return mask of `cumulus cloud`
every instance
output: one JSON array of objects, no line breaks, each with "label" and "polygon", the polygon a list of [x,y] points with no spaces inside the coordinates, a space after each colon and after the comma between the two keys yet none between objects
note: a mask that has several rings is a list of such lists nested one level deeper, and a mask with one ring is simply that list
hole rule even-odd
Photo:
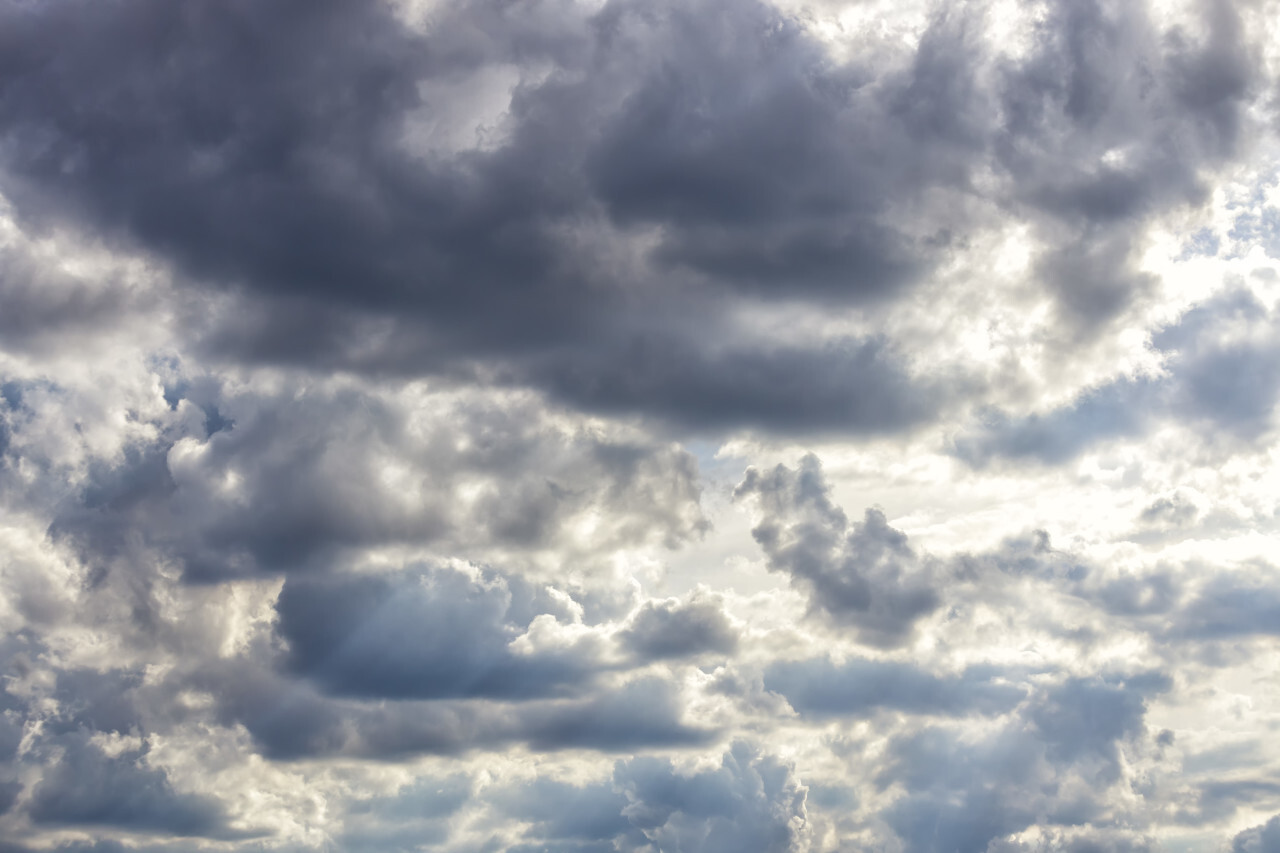
[{"label": "cumulus cloud", "polygon": [[481,696],[513,698],[564,693],[591,677],[600,653],[589,638],[567,648],[522,654],[513,647],[525,627],[508,621],[511,593],[499,580],[487,585],[455,571],[401,572],[391,578],[352,576],[288,579],[276,603],[279,636],[288,645],[288,668],[319,683],[326,691],[343,695],[406,698],[436,698]]},{"label": "cumulus cloud", "polygon": [[216,801],[175,791],[163,771],[140,766],[146,752],[128,751],[109,757],[82,739],[70,735],[60,742],[62,758],[47,769],[33,793],[27,811],[31,820],[39,825],[106,827],[142,832],[181,836],[207,836],[217,838],[245,837],[245,832],[230,832],[225,825],[226,817]]},{"label": "cumulus cloud", "polygon": [[646,602],[635,614],[621,636],[624,644],[636,654],[645,658],[676,658],[705,653],[733,654],[738,644],[738,633],[725,614],[717,598],[700,590],[687,600],[669,600],[661,602]]},{"label": "cumulus cloud", "polygon": [[1244,830],[1233,838],[1231,847],[1232,853],[1269,853],[1274,850],[1280,849],[1280,819],[1273,818],[1264,824]]},{"label": "cumulus cloud", "polygon": [[880,709],[898,710],[916,714],[966,716],[976,713],[997,714],[1010,710],[1026,696],[1021,687],[995,682],[994,673],[982,669],[956,677],[940,677],[906,664],[863,659],[846,661],[838,665],[829,660],[816,659],[806,661],[773,663],[765,670],[764,686],[784,696],[797,712],[818,717],[867,716]]},{"label": "cumulus cloud", "polygon": [[194,850],[956,851],[1272,850],[1280,754],[1271,745],[1277,588],[1277,290],[1276,4],[1271,0],[879,2],[316,1],[0,0],[0,788],[3,849],[176,853]]},{"label": "cumulus cloud", "polygon": [[922,563],[908,544],[905,535],[889,526],[881,510],[867,509],[863,522],[850,522],[842,509],[832,503],[818,458],[807,455],[796,470],[780,465],[765,474],[751,469],[734,492],[737,499],[754,498],[758,503],[761,518],[751,533],[766,554],[771,570],[784,572],[809,596],[811,610],[856,631],[861,640],[876,645],[898,645],[910,636],[914,621],[938,608],[940,602],[927,565]]},{"label": "cumulus cloud", "polygon": [[1151,338],[1152,349],[1164,359],[1163,376],[1123,378],[1083,392],[1069,404],[1048,411],[1014,418],[1001,411],[989,411],[978,424],[954,438],[954,454],[971,465],[984,465],[996,459],[1019,460],[1029,459],[1048,464],[1064,463],[1104,442],[1138,438],[1170,422],[1190,427],[1208,442],[1250,441],[1270,432],[1280,387],[1275,348],[1276,316],[1248,290],[1231,290],[1189,310],[1178,321],[1158,330]]},{"label": "cumulus cloud", "polygon": [[942,727],[926,728],[896,740],[890,748],[887,764],[877,778],[882,787],[900,782],[908,792],[888,809],[888,822],[910,849],[983,851],[993,842],[1034,825],[1045,828],[1078,826],[1098,819],[1105,806],[1104,791],[1120,780],[1120,744],[1143,735],[1147,696],[1165,685],[1144,679],[1122,684],[1072,679],[1038,693],[1019,709],[1017,715],[991,734],[974,740]]},{"label": "cumulus cloud", "polygon": [[[196,383],[189,389],[174,388],[172,406],[197,420],[190,433],[168,430],[149,443],[130,447],[123,464],[95,466],[82,498],[67,505],[53,525],[54,532],[92,551],[119,552],[125,543],[105,541],[127,528],[178,561],[189,580],[211,581],[229,577],[322,568],[363,548],[465,541],[471,548],[516,547],[530,550],[562,543],[568,527],[584,514],[595,513],[591,537],[581,545],[607,548],[652,537],[673,548],[697,536],[706,525],[699,508],[695,466],[688,454],[659,444],[562,429],[536,407],[432,397],[393,399],[352,389],[299,389],[292,394],[223,393]],[[601,501],[612,511],[598,514]],[[470,500],[453,497],[465,489]]]}]

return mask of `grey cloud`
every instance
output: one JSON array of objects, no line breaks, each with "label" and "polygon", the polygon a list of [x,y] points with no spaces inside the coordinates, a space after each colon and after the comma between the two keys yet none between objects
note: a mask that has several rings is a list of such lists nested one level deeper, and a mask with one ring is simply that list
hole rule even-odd
[{"label": "grey cloud", "polygon": [[1176,29],[1162,33],[1144,5],[1113,6],[1093,1],[1050,3],[1034,48],[1022,61],[1007,63],[1001,74],[1000,99],[1003,116],[993,150],[1014,182],[1012,191],[1041,221],[1040,230],[1048,245],[1038,263],[1044,282],[1057,298],[1063,322],[1077,333],[1101,326],[1127,308],[1151,282],[1135,270],[1138,227],[1149,213],[1169,206],[1200,203],[1206,195],[1203,173],[1235,157],[1248,140],[1247,108],[1262,70],[1235,6],[1224,0],[1207,0],[1198,6],[1203,38]]},{"label": "grey cloud", "polygon": [[659,848],[689,849],[707,853],[780,853],[794,849],[806,820],[806,790],[794,776],[791,768],[773,756],[762,754],[746,742],[738,742],[724,755],[720,768],[686,776],[674,772],[670,763],[664,759],[634,758],[615,768],[614,781],[631,801],[624,814]]},{"label": "grey cloud", "polygon": [[[1043,223],[1042,277],[1075,322],[1097,327],[1146,286],[1132,268],[1136,224],[1150,212],[1200,196],[1199,173],[1243,151],[1260,68],[1230,3],[1205,4],[1205,39],[1159,31],[1141,7],[1110,11],[1095,3],[1052,3],[1028,55],[1015,61],[988,55],[980,9],[933,15],[916,50],[881,68],[869,59],[836,64],[800,23],[760,3],[607,4],[593,15],[554,1],[499,10],[488,2],[450,4],[422,31],[407,30],[383,7],[347,2],[170,6],[139,0],[106,9],[69,1],[6,13],[9,40],[0,108],[7,192],[32,230],[74,219],[85,231],[148,250],[176,265],[185,283],[214,287],[232,306],[190,315],[207,345],[236,357],[366,371],[458,375],[484,362],[505,380],[544,388],[578,407],[649,414],[696,428],[880,431],[936,417],[948,404],[947,381],[910,379],[904,360],[873,339],[791,346],[751,339],[722,310],[730,297],[871,305],[902,293],[963,247],[966,231],[982,227],[974,175],[993,171],[1002,182],[997,202],[1026,207]],[[514,73],[510,101],[488,148],[411,150],[420,114],[452,115],[474,74]],[[1134,162],[1097,166],[1114,149]]]},{"label": "grey cloud", "polygon": [[1172,420],[1188,425],[1208,441],[1253,441],[1272,428],[1275,407],[1280,398],[1280,356],[1275,343],[1276,319],[1247,291],[1233,289],[1208,300],[1152,336],[1152,346],[1166,358],[1166,374],[1158,378],[1122,378],[1086,391],[1069,404],[1043,413],[1014,418],[1000,411],[984,412],[978,424],[960,432],[952,441],[951,453],[976,468],[998,460],[1031,460],[1055,465],[1072,459],[1103,441],[1137,437],[1159,424]]},{"label": "grey cloud", "polygon": [[629,625],[620,634],[623,643],[642,659],[676,658],[707,653],[730,654],[736,650],[738,643],[738,633],[726,616],[718,597],[698,592],[685,601],[669,600],[661,602],[646,602],[632,618]]},{"label": "grey cloud", "polygon": [[1055,464],[1068,461],[1100,441],[1131,436],[1139,432],[1146,423],[1150,403],[1157,395],[1157,388],[1147,381],[1120,381],[1083,395],[1070,405],[1047,413],[1015,419],[997,411],[986,413],[979,427],[953,439],[952,452],[960,459],[975,467],[982,467],[995,458],[1014,459],[1033,459],[1046,464]]},{"label": "grey cloud", "polygon": [[[658,256],[662,262],[690,267],[733,287],[766,292],[808,290],[826,296],[857,299],[885,294],[907,283],[930,263],[924,250],[880,220],[894,196],[943,180],[940,169],[914,180],[903,172],[898,146],[942,152],[951,141],[939,133],[910,136],[911,127],[891,110],[897,86],[873,87],[862,70],[833,68],[819,46],[797,25],[764,6],[704,3],[689,7],[665,7],[659,14],[664,26],[646,33],[646,60],[653,61],[604,127],[598,146],[588,155],[588,167],[600,196],[616,220],[668,225]],[[638,11],[619,4],[606,12],[610,24],[627,36],[640,31]]]},{"label": "grey cloud", "polygon": [[966,716],[973,714],[999,714],[1011,710],[1027,695],[1024,688],[994,681],[991,673],[980,669],[954,676],[938,676],[909,664],[854,658],[838,665],[822,658],[803,661],[772,663],[765,668],[764,687],[783,695],[798,713],[819,718],[839,716],[864,716],[885,709],[921,715]]},{"label": "grey cloud", "polygon": [[14,781],[0,781],[0,815],[4,815],[13,807],[24,787],[20,782]]},{"label": "grey cloud", "polygon": [[514,699],[571,693],[586,685],[600,667],[599,649],[589,645],[552,653],[517,654],[508,646],[527,626],[509,621],[511,591],[501,581],[485,585],[451,569],[403,571],[391,576],[352,576],[289,578],[281,591],[277,604],[279,636],[287,643],[289,670],[315,681],[327,692],[350,696],[427,699],[482,696]]},{"label": "grey cloud", "polygon": [[630,801],[610,783],[595,785],[579,786],[547,779],[538,779],[533,782],[497,791],[487,796],[489,803],[504,815],[531,823],[525,835],[537,839],[561,841],[571,839],[585,842],[610,840],[621,835],[631,834],[631,825],[624,813]]},{"label": "grey cloud", "polygon": [[988,853],[1150,853],[1161,848],[1152,838],[1130,831],[1118,831],[1114,829],[1091,829],[1082,831],[1049,833],[1048,837],[1033,845],[1025,842],[1015,843],[1000,841],[993,842],[988,849]]},{"label": "grey cloud", "polygon": [[1274,338],[1278,320],[1246,290],[1231,290],[1209,300],[1154,337],[1153,344],[1173,358],[1174,382],[1171,412],[1205,429],[1247,441],[1257,439],[1271,427],[1274,407],[1280,397],[1280,372],[1275,365],[1279,354]]},{"label": "grey cloud", "polygon": [[1110,783],[1119,777],[1119,755],[1116,744],[1142,732],[1147,696],[1166,691],[1172,686],[1167,676],[1156,673],[1130,679],[1127,683],[1112,684],[1096,679],[1072,679],[1049,691],[1028,710],[1028,716],[1047,748],[1047,757],[1052,761],[1078,762],[1087,758],[1100,762],[1099,781]]},{"label": "grey cloud", "polygon": [[819,461],[812,455],[803,458],[797,470],[780,465],[765,474],[751,468],[735,491],[736,499],[753,498],[758,501],[760,516],[752,534],[767,556],[770,570],[784,572],[809,596],[811,609],[828,617],[833,623],[853,628],[861,641],[884,646],[899,645],[910,636],[915,621],[938,608],[940,601],[927,565],[910,549],[905,535],[889,526],[880,510],[868,509],[862,522],[850,523],[842,510],[831,502]]},{"label": "grey cloud", "polygon": [[125,734],[140,728],[142,722],[139,712],[139,689],[142,685],[143,672],[126,669],[113,669],[102,671],[86,668],[57,671],[55,688],[52,697],[59,703],[59,718],[45,721],[44,730],[52,732],[92,731]]},{"label": "grey cloud", "polygon": [[748,343],[711,350],[666,336],[635,336],[624,350],[611,346],[598,353],[584,348],[534,362],[531,369],[541,383],[560,400],[607,412],[626,412],[642,402],[646,411],[687,427],[704,430],[744,427],[808,434],[885,433],[926,421],[956,396],[956,389],[936,379],[916,379],[908,375],[900,358],[881,341],[853,339],[830,343],[821,348]]},{"label": "grey cloud", "polygon": [[139,832],[229,839],[246,837],[246,833],[230,830],[226,825],[226,814],[220,804],[206,797],[180,793],[174,790],[163,770],[146,767],[142,762],[146,752],[126,752],[112,758],[80,738],[68,736],[60,739],[64,750],[61,760],[45,769],[28,808],[29,817],[37,824],[65,827],[79,826],[112,827]]},{"label": "grey cloud", "polygon": [[[597,359],[594,377],[575,382],[555,352],[568,341],[592,351],[635,324],[652,331],[670,315],[662,300],[677,297],[691,321],[678,342],[701,368],[685,392],[674,364],[658,373],[657,414],[719,426],[739,416],[786,429],[802,420],[774,421],[776,386],[767,379],[811,362],[823,365],[806,396],[832,426],[882,425],[881,406],[849,406],[847,391],[893,400],[901,371],[864,342],[867,357],[850,360],[832,352],[747,351],[725,360],[705,346],[707,324],[722,328],[719,289],[855,298],[899,289],[930,263],[913,239],[880,222],[887,201],[938,180],[907,164],[902,147],[935,152],[946,140],[916,143],[875,91],[828,64],[819,45],[797,25],[764,6],[708,2],[649,10],[615,2],[588,23],[566,6],[536,4],[498,16],[483,2],[442,13],[425,36],[404,30],[384,8],[343,2],[257,6],[196,5],[182,11],[140,0],[110,12],[73,3],[9,14],[13,36],[1,109],[10,196],[32,227],[67,217],[173,260],[189,279],[242,290],[264,325],[245,339],[239,311],[211,338],[256,358],[328,362],[346,350],[357,367],[394,367],[407,340],[418,372],[456,369],[467,356],[498,357],[515,380],[543,384],[580,406],[648,408],[648,389],[621,382],[633,373],[627,355]],[[514,57],[523,65],[551,64],[559,73],[513,90],[510,136],[495,150],[420,156],[403,149],[402,130],[424,103],[419,82],[443,84]],[[624,273],[608,249],[639,223],[658,223],[667,236],[640,272]],[[728,400],[683,411],[692,390],[736,386]],[[927,407],[908,390],[889,424]],[[606,238],[594,244],[576,237],[603,228]],[[359,354],[390,341],[370,362]],[[391,336],[363,334],[371,322]],[[603,400],[592,388],[619,386]],[[614,224],[596,221],[602,206]]]},{"label": "grey cloud", "polygon": [[884,812],[888,822],[910,850],[979,853],[992,849],[1018,849],[1000,845],[1011,835],[1034,825],[1043,830],[1079,826],[1097,821],[1106,807],[1101,795],[1121,778],[1117,743],[1139,737],[1145,732],[1146,697],[1167,688],[1167,680],[1147,674],[1125,680],[1071,679],[1038,693],[995,732],[975,742],[943,727],[929,727],[894,738],[887,761],[877,778],[882,788],[899,782],[907,791]]},{"label": "grey cloud", "polygon": [[1145,523],[1153,525],[1164,524],[1174,526],[1182,526],[1194,520],[1199,511],[1193,500],[1181,493],[1175,493],[1171,496],[1158,498],[1140,512],[1140,520]]},{"label": "grey cloud", "polygon": [[[1082,239],[1047,251],[1041,255],[1036,264],[1037,273],[1056,297],[1060,307],[1073,323],[1081,324],[1085,329],[1094,329],[1120,314],[1130,303],[1155,284],[1154,276],[1136,271],[1136,251],[1128,239],[1113,237]],[[1130,199],[1135,195],[1133,188],[1117,181],[1106,190],[1120,198]]]},{"label": "grey cloud", "polygon": [[1264,824],[1247,829],[1239,833],[1232,839],[1231,853],[1277,853],[1280,849],[1280,816],[1272,818]]},{"label": "grey cloud", "polygon": [[343,818],[341,840],[344,849],[376,851],[410,851],[418,849],[424,844],[442,845],[451,835],[450,819],[468,803],[474,793],[472,780],[462,775],[445,778],[421,777],[392,796],[355,799],[348,804]]},{"label": "grey cloud", "polygon": [[681,701],[676,686],[667,680],[658,678],[640,678],[585,702],[544,706],[535,709],[522,720],[523,735],[535,749],[568,749],[579,748],[618,752],[633,752],[649,746],[691,746],[712,741],[719,732],[684,722]]},{"label": "grey cloud", "polygon": [[505,817],[513,817],[528,823],[521,844],[504,848],[525,851],[645,851],[657,848],[704,853],[780,853],[800,849],[806,820],[806,788],[797,780],[792,767],[747,742],[738,741],[725,752],[717,768],[682,773],[666,758],[639,757],[616,761],[611,781],[580,785],[543,778],[516,788],[500,789],[487,796],[491,807]]},{"label": "grey cloud", "polygon": [[[701,535],[707,525],[700,508],[696,464],[684,451],[651,443],[563,430],[535,405],[453,402],[442,412],[423,413],[379,396],[351,391],[304,391],[280,396],[218,393],[196,383],[188,389],[201,409],[205,429],[219,427],[210,435],[184,435],[165,430],[154,444],[128,447],[124,464],[94,466],[82,495],[67,501],[51,527],[55,535],[75,543],[103,568],[143,544],[179,561],[188,580],[209,581],[252,574],[323,568],[364,547],[400,544],[431,544],[467,550],[497,547],[547,548],[564,543],[564,525],[578,513],[608,506],[607,519],[581,547],[606,550],[621,544],[653,541],[673,548]],[[469,485],[476,497],[469,505],[453,498],[460,486]],[[388,483],[381,474],[387,466],[404,470],[399,483]]]},{"label": "grey cloud", "polygon": [[189,853],[193,848],[190,843],[179,842],[178,844],[154,843],[134,843],[127,846],[119,841],[113,840],[94,840],[92,841],[69,841],[60,843],[53,847],[34,848],[7,844],[0,841],[0,853],[34,853],[38,850],[52,850],[58,853],[135,853]]},{"label": "grey cloud", "polygon": [[1170,622],[1170,634],[1178,637],[1208,640],[1228,639],[1256,635],[1273,635],[1280,632],[1280,593],[1273,584],[1267,582],[1272,571],[1269,567],[1261,567],[1257,576],[1250,572],[1224,573],[1211,578],[1187,600]]},{"label": "grey cloud", "polygon": [[1205,353],[1187,364],[1175,409],[1180,414],[1246,440],[1258,438],[1271,427],[1273,413],[1280,391],[1280,368],[1276,364],[1280,352],[1272,342],[1263,344],[1251,343],[1231,345]]},{"label": "grey cloud", "polygon": [[1280,785],[1266,778],[1238,778],[1228,781],[1211,781],[1192,786],[1195,792],[1194,807],[1179,809],[1177,816],[1180,822],[1195,825],[1202,825],[1218,822],[1235,814],[1242,807],[1251,806],[1255,808],[1273,806],[1280,794]]},{"label": "grey cloud", "polygon": [[391,760],[420,754],[456,755],[478,750],[504,749],[520,742],[540,751],[583,749],[604,752],[628,752],[644,748],[701,745],[715,738],[717,731],[685,723],[681,698],[674,683],[659,678],[639,678],[583,698],[527,700],[513,704],[483,700],[435,700],[365,701],[323,696],[308,685],[243,662],[213,666],[186,677],[183,683],[214,696],[218,721],[223,725],[244,724],[260,753],[275,760],[301,760],[343,756]]},{"label": "grey cloud", "polygon": [[1098,601],[1111,613],[1131,615],[1146,614],[1166,614],[1177,606],[1183,590],[1181,582],[1169,572],[1156,570],[1142,575],[1128,575],[1119,577],[1101,584],[1094,593]]},{"label": "grey cloud", "polygon": [[134,316],[145,313],[140,297],[142,288],[128,281],[119,270],[102,271],[92,279],[56,268],[30,246],[6,242],[0,249],[0,300],[6,308],[0,316],[0,334],[8,351],[41,353],[58,350],[74,340],[114,331]]}]

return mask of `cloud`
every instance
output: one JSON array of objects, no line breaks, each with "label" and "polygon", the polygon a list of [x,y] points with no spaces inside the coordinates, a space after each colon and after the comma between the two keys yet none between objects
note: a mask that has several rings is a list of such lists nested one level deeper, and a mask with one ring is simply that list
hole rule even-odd
[{"label": "cloud", "polygon": [[796,470],[780,465],[765,474],[751,468],[734,493],[737,499],[754,498],[758,503],[760,518],[751,533],[767,555],[770,570],[784,572],[809,596],[811,610],[829,618],[834,624],[853,628],[864,643],[887,646],[898,645],[909,638],[915,621],[940,606],[929,571],[907,544],[906,536],[889,526],[880,510],[868,509],[862,522],[850,523],[842,510],[831,502],[818,458],[807,455]]},{"label": "cloud", "polygon": [[58,827],[109,827],[146,833],[231,839],[243,838],[254,834],[228,829],[225,810],[215,800],[175,791],[163,770],[144,766],[145,751],[129,751],[110,757],[82,737],[67,735],[60,739],[61,759],[46,768],[39,784],[35,787],[27,811],[32,821],[39,825]]},{"label": "cloud", "polygon": [[967,672],[958,677],[940,677],[907,664],[866,659],[854,659],[837,664],[828,659],[813,659],[804,661],[771,663],[764,672],[764,687],[784,696],[794,709],[802,715],[819,718],[867,716],[881,709],[896,710],[914,714],[952,716],[968,716],[974,714],[999,714],[1009,711],[1025,697],[1025,691],[1014,685],[995,683],[988,671]]},{"label": "cloud", "polygon": [[449,820],[464,807],[474,794],[472,782],[463,775],[442,778],[423,777],[397,791],[394,796],[354,798],[347,807],[343,822],[342,842],[347,849],[364,850],[412,850],[423,844],[443,844],[450,835]]},{"label": "cloud", "polygon": [[[201,408],[183,405],[189,397],[177,396],[175,407],[199,419],[194,436],[170,430],[127,450],[125,464],[96,466],[81,501],[68,501],[54,524],[55,533],[108,560],[132,545],[111,539],[125,532],[179,561],[188,580],[213,582],[221,578],[322,568],[365,547],[453,543],[477,552],[495,546],[532,550],[564,543],[565,530],[585,515],[597,514],[586,550],[655,538],[675,548],[704,531],[694,461],[683,451],[648,441],[562,429],[537,405],[429,396],[406,400],[349,389],[298,388],[296,394],[237,393],[196,383],[186,391]],[[454,489],[469,489],[471,501],[451,500]]]},{"label": "cloud", "polygon": [[242,662],[194,674],[183,684],[213,697],[217,718],[223,725],[244,724],[261,755],[281,761],[343,756],[394,760],[416,755],[461,755],[477,750],[501,750],[521,742],[538,751],[582,749],[604,752],[624,752],[653,747],[693,746],[713,741],[719,732],[686,720],[681,691],[672,682],[652,676],[632,679],[582,697],[501,703],[483,700],[369,701],[326,697],[310,687]]},{"label": "cloud", "polygon": [[900,783],[907,792],[886,810],[886,819],[910,850],[927,850],[985,851],[996,840],[1032,826],[1043,828],[1080,826],[1099,819],[1105,790],[1120,781],[1121,767],[1118,745],[1143,735],[1147,695],[1167,688],[1167,680],[1136,678],[1127,683],[1111,683],[1098,679],[1070,679],[1040,692],[994,733],[973,740],[945,727],[927,727],[895,739],[877,781],[883,787]]},{"label": "cloud", "polygon": [[995,460],[1033,460],[1050,466],[1067,462],[1105,442],[1138,438],[1171,421],[1188,426],[1209,442],[1250,441],[1270,432],[1280,388],[1274,339],[1277,318],[1247,290],[1229,290],[1201,303],[1152,336],[1152,347],[1165,359],[1165,373],[1159,377],[1125,377],[1085,391],[1067,405],[1017,418],[997,410],[987,412],[980,423],[953,438],[953,454],[978,468]]},{"label": "cloud", "polygon": [[1231,853],[1272,853],[1280,848],[1280,818],[1273,818],[1264,824],[1247,829],[1236,835],[1232,840]]},{"label": "cloud", "polygon": [[[235,357],[432,373],[459,368],[471,357],[497,358],[514,380],[543,386],[580,406],[633,410],[668,397],[656,414],[719,425],[743,417],[773,426],[780,376],[803,380],[818,365],[806,409],[833,425],[878,429],[922,416],[926,399],[901,388],[902,367],[874,341],[854,341],[833,350],[753,347],[726,356],[709,350],[697,326],[717,321],[723,286],[766,297],[804,292],[854,301],[904,288],[930,264],[928,246],[882,221],[887,199],[942,178],[916,175],[900,148],[935,150],[946,143],[920,144],[853,71],[830,68],[819,45],[794,23],[762,5],[697,4],[648,10],[614,3],[590,24],[569,4],[541,4],[498,16],[474,2],[440,15],[425,34],[406,31],[385,8],[341,2],[261,8],[203,4],[180,12],[139,0],[111,14],[70,4],[7,14],[20,38],[7,73],[21,82],[0,105],[10,197],[31,227],[65,218],[169,260],[188,281],[243,295],[258,320],[245,325],[241,311],[202,313],[206,343]],[[544,83],[521,82],[512,90],[503,145],[455,153],[408,150],[403,137],[418,111],[456,95],[455,82],[497,66],[528,80],[540,63],[557,69]],[[655,365],[655,387],[634,385],[633,357],[604,343],[614,337],[652,340],[658,330],[677,331],[668,297],[679,299],[686,321],[673,343],[699,371]],[[652,222],[670,236],[635,265],[632,232]],[[687,404],[714,388],[734,389],[696,414]],[[888,408],[849,405],[849,391],[892,402]],[[604,356],[565,362],[566,345]],[[662,282],[673,277],[692,286],[691,297]],[[750,168],[766,155],[778,168],[771,173]],[[775,426],[795,428],[806,422],[795,412]],[[113,49],[91,49],[105,31]],[[367,34],[359,43],[340,36],[356,29]],[[651,289],[636,311],[620,309]],[[266,32],[279,47],[262,51]]]},{"label": "cloud", "polygon": [[1188,597],[1170,625],[1171,632],[1177,636],[1210,640],[1273,634],[1279,631],[1280,597],[1271,581],[1275,571],[1269,567],[1261,567],[1260,572],[1223,573],[1210,578],[1193,594]]},{"label": "cloud", "polygon": [[1265,851],[1277,800],[1268,650],[1280,612],[1275,572],[1277,351],[1274,0],[813,3],[754,0],[460,0],[0,1],[0,821],[4,850],[129,851],[251,850],[796,851],[838,850],[1117,853],[1222,842]]},{"label": "cloud", "polygon": [[581,842],[608,842],[618,836],[636,836],[625,813],[630,801],[611,783],[581,786],[547,779],[536,779],[531,782],[495,792],[488,797],[490,805],[505,816],[529,822],[526,837],[533,839],[564,841],[572,839]]},{"label": "cloud", "polygon": [[522,698],[570,693],[589,681],[599,666],[600,649],[588,639],[570,648],[521,655],[512,646],[527,627],[509,621],[511,592],[501,581],[485,584],[454,570],[402,571],[391,577],[359,576],[289,578],[277,599],[278,631],[288,648],[288,667],[294,673],[312,679],[327,692],[350,696],[425,699],[467,697]]},{"label": "cloud", "polygon": [[738,742],[723,757],[720,767],[688,776],[674,772],[669,762],[639,758],[630,760],[615,768],[614,780],[631,801],[625,812],[629,820],[643,830],[646,838],[662,847],[690,848],[712,853],[723,851],[789,851],[800,839],[805,820],[805,788],[794,778],[789,767],[773,756],[762,754],[747,743]]},{"label": "cloud", "polygon": [[501,817],[520,819],[525,825],[520,843],[507,842],[507,849],[602,850],[642,851],[658,847],[713,853],[721,851],[795,851],[806,833],[805,788],[795,776],[793,767],[748,741],[736,741],[710,766],[693,771],[680,769],[665,759],[640,757],[616,760],[610,780],[579,784],[543,778],[486,793],[487,805]]},{"label": "cloud", "polygon": [[677,658],[708,653],[730,655],[736,650],[739,640],[738,633],[725,614],[717,597],[698,590],[685,601],[671,599],[661,602],[645,602],[632,618],[629,625],[620,635],[622,642],[638,656],[645,659]]}]

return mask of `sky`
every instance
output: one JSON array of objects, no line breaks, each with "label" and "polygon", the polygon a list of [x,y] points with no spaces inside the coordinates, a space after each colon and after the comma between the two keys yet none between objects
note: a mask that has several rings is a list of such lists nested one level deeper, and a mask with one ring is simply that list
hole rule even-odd
[{"label": "sky", "polygon": [[0,852],[453,853],[1280,853],[1280,2],[1256,0],[0,0]]}]

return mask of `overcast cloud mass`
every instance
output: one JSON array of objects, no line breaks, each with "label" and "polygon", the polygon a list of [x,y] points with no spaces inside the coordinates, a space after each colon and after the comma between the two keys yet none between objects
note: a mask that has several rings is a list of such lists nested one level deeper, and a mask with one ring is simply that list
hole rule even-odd
[{"label": "overcast cloud mass", "polygon": [[1266,0],[0,0],[0,853],[407,851],[565,853],[1280,853],[1280,2]]}]

